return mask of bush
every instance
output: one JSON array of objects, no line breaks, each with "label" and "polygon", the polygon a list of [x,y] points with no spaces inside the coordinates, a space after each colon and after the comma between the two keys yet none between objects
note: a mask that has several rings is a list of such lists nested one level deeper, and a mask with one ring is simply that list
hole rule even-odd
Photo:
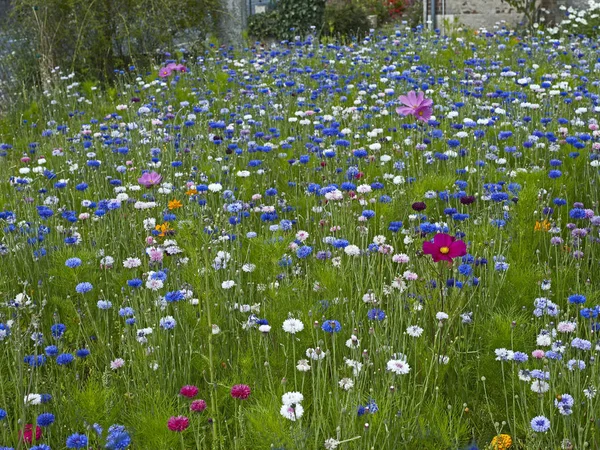
[{"label": "bush", "polygon": [[248,22],[248,35],[255,39],[278,38],[279,19],[280,20],[278,11],[276,10],[265,13],[251,15]]},{"label": "bush", "polygon": [[367,13],[365,9],[357,3],[352,2],[346,3],[335,3],[327,6],[325,12],[323,33],[333,35],[362,35],[368,33],[371,26],[367,17]]},{"label": "bush", "polygon": [[37,70],[30,76],[39,81],[46,80],[54,67],[59,66],[65,71],[74,72],[88,79],[106,80],[111,78],[114,71],[133,64],[148,67],[160,50],[170,49],[176,44],[184,41],[189,50],[205,40],[207,30],[213,29],[219,0],[122,0],[115,2],[80,0],[47,0],[43,2],[36,0],[14,0],[10,18],[15,26],[11,26],[11,34],[19,33],[18,38],[37,55]]}]

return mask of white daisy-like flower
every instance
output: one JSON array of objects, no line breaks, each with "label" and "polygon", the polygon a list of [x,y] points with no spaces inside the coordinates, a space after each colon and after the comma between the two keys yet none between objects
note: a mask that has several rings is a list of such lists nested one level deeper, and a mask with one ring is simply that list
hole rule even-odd
[{"label": "white daisy-like flower", "polygon": [[298,319],[294,318],[289,318],[284,321],[282,327],[284,331],[291,334],[295,334],[303,330],[304,326],[303,322]]},{"label": "white daisy-like flower", "polygon": [[354,381],[350,378],[345,377],[347,378],[342,378],[338,383],[340,387],[341,388],[347,391],[351,389],[354,385]]},{"label": "white daisy-like flower", "polygon": [[304,397],[302,393],[294,391],[290,392],[288,392],[282,395],[282,403],[285,405],[292,405],[300,403],[303,401]]},{"label": "white daisy-like flower", "polygon": [[409,336],[414,337],[420,337],[422,334],[424,330],[420,327],[416,325],[411,325],[413,326],[409,326],[406,331]]},{"label": "white daisy-like flower", "polygon": [[288,419],[292,421],[295,421],[301,418],[304,412],[304,410],[301,404],[289,405],[284,404],[281,408],[280,412],[283,417]]},{"label": "white daisy-like flower", "polygon": [[392,359],[387,362],[387,370],[392,372],[398,375],[404,375],[410,373],[410,368],[409,364],[405,361],[401,359]]},{"label": "white daisy-like flower", "polygon": [[301,359],[303,360],[299,360],[296,366],[297,370],[301,371],[302,372],[306,372],[310,371],[311,367],[306,359]]}]

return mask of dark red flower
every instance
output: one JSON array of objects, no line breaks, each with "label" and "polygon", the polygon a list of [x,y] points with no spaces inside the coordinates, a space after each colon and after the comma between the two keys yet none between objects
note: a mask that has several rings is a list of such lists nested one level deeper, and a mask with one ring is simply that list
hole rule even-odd
[{"label": "dark red flower", "polygon": [[238,384],[240,385],[234,385],[231,389],[231,395],[233,398],[240,399],[244,400],[248,398],[251,392],[251,390],[249,386],[242,384]]},{"label": "dark red flower", "polygon": [[196,386],[190,385],[184,385],[180,390],[180,394],[185,397],[190,398],[191,398],[195,397],[198,393],[198,389]]},{"label": "dark red flower", "polygon": [[[29,444],[33,442],[33,425],[31,424],[26,424],[23,429],[20,433],[20,437],[22,438],[24,442]],[[37,441],[41,439],[42,435],[42,429],[38,426],[36,426],[35,433],[35,440]]]},{"label": "dark red flower", "polygon": [[189,420],[187,417],[183,416],[172,416],[168,421],[168,426],[169,430],[176,432],[182,432],[189,427]]},{"label": "dark red flower", "polygon": [[450,235],[442,233],[438,233],[433,237],[433,242],[427,241],[423,243],[423,250],[424,254],[432,255],[434,263],[444,260],[452,263],[453,258],[460,257],[466,255],[466,244],[461,240],[456,240],[456,238]]},{"label": "dark red flower", "polygon": [[205,400],[200,399],[198,400],[194,400],[190,405],[190,410],[196,412],[202,412],[206,409],[207,405],[205,401]]},{"label": "dark red flower", "polygon": [[460,203],[464,205],[468,205],[474,203],[475,201],[475,197],[473,196],[465,196],[460,198]]},{"label": "dark red flower", "polygon": [[416,211],[421,211],[425,210],[427,206],[426,205],[424,202],[416,202],[411,205],[412,209]]}]

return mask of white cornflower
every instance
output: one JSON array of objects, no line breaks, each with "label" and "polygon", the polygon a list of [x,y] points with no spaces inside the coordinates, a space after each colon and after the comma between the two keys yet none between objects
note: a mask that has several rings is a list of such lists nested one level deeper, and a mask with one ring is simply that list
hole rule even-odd
[{"label": "white cornflower", "polygon": [[409,326],[406,331],[409,336],[414,337],[420,337],[422,334],[424,330],[420,327],[416,325],[411,325],[413,326]]},{"label": "white cornflower", "polygon": [[410,367],[406,361],[399,359],[392,359],[387,362],[387,370],[392,372],[398,375],[404,375],[409,373]]},{"label": "white cornflower", "polygon": [[291,334],[295,334],[303,330],[304,326],[303,322],[298,319],[293,318],[289,318],[284,321],[282,327],[284,331]]}]

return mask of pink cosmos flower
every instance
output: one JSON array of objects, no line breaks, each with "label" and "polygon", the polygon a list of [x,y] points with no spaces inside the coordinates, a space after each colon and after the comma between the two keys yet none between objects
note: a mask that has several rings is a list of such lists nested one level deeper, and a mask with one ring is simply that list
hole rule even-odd
[{"label": "pink cosmos flower", "polygon": [[234,385],[231,389],[231,396],[234,398],[244,400],[248,398],[251,392],[251,390],[249,386],[242,384],[238,384],[240,385]]},{"label": "pink cosmos flower", "polygon": [[187,417],[183,416],[174,416],[169,419],[167,424],[169,429],[170,430],[176,432],[182,432],[189,427],[189,420]]},{"label": "pink cosmos flower", "polygon": [[186,71],[186,67],[184,65],[180,64],[172,63],[168,63],[170,64],[167,64],[166,68],[172,71],[179,72],[184,72]]},{"label": "pink cosmos flower", "polygon": [[169,68],[165,67],[159,69],[158,76],[162,78],[165,78],[171,75],[172,73],[172,72]]},{"label": "pink cosmos flower", "polygon": [[432,255],[434,263],[443,260],[452,262],[453,258],[460,257],[466,255],[466,244],[461,240],[456,240],[456,238],[447,234],[439,233],[433,237],[433,242],[427,241],[423,243],[423,250],[424,254]]},{"label": "pink cosmos flower", "polygon": [[433,110],[432,106],[433,102],[431,99],[425,98],[423,92],[415,93],[415,91],[411,91],[406,95],[402,95],[398,98],[402,104],[405,105],[396,109],[397,113],[404,116],[412,115],[418,120],[426,122],[431,118]]},{"label": "pink cosmos flower", "polygon": [[195,397],[198,393],[198,389],[196,386],[190,385],[184,385],[180,390],[180,395],[185,396],[183,397],[191,398]]},{"label": "pink cosmos flower", "polygon": [[181,64],[171,63],[170,63],[163,67],[161,68],[158,73],[159,77],[164,78],[168,77],[174,72],[184,72],[187,70],[185,66]]},{"label": "pink cosmos flower", "polygon": [[142,185],[147,188],[150,188],[158,184],[162,181],[162,176],[159,174],[155,172],[146,172],[139,178],[138,179],[138,183]]}]

